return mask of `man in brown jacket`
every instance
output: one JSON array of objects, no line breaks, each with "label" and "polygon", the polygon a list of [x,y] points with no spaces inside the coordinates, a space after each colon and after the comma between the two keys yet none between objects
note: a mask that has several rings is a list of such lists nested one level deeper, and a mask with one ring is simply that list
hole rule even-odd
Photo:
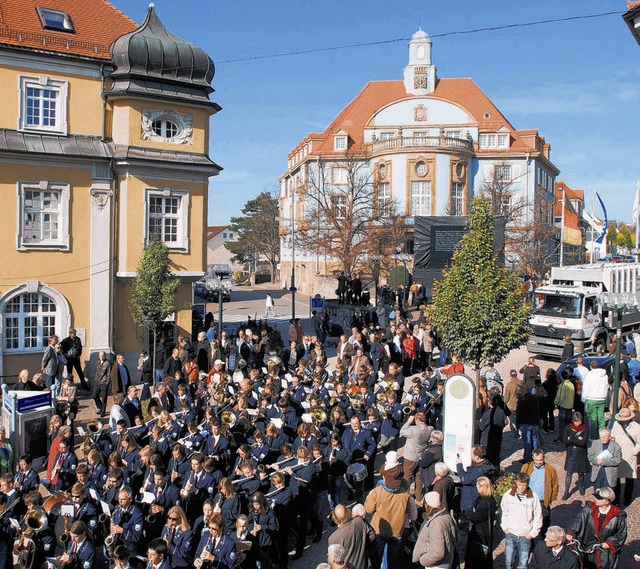
[{"label": "man in brown jacket", "polygon": [[402,476],[401,466],[397,458],[397,452],[391,451],[386,454],[385,463],[380,470],[383,480],[383,484],[377,486],[370,492],[365,501],[365,507],[367,514],[371,515],[371,525],[376,533],[376,546],[381,559],[386,545],[387,555],[389,559],[401,559],[402,555],[401,540],[406,516],[413,521],[418,517],[415,503],[409,492],[409,484]]},{"label": "man in brown jacket", "polygon": [[518,427],[515,420],[518,401],[523,393],[523,382],[518,377],[517,370],[513,369],[510,372],[510,377],[504,389],[504,402],[509,411],[509,419],[511,432],[515,438],[520,438],[518,431]]},{"label": "man in brown jacket", "polygon": [[521,471],[529,475],[529,486],[540,499],[540,503],[543,517],[543,525],[540,534],[541,537],[545,535],[547,529],[550,525],[550,514],[551,504],[557,499],[559,487],[558,484],[558,476],[555,468],[545,462],[545,452],[540,448],[536,448],[532,454],[533,460],[523,465]]},{"label": "man in brown jacket", "polygon": [[375,533],[371,527],[360,517],[353,517],[349,507],[339,504],[335,508],[332,514],[332,520],[337,524],[338,529],[328,537],[328,545],[339,544],[346,550],[346,557],[354,569],[369,569],[371,565],[368,552],[369,547],[375,539]]}]

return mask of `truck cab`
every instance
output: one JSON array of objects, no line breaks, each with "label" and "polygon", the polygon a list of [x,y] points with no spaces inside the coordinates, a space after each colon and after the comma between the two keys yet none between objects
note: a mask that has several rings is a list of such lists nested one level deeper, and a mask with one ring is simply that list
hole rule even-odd
[{"label": "truck cab", "polygon": [[[591,265],[578,265],[552,268],[549,283],[536,289],[533,296],[534,300],[530,321],[531,333],[527,346],[529,353],[560,357],[564,346],[564,337],[569,336],[574,344],[576,353],[601,349],[606,350],[615,331],[614,313],[603,311],[597,296],[604,292],[627,293],[636,293],[640,284],[640,263],[596,263]],[[640,313],[633,313],[622,316],[622,329],[625,334],[640,328]]]}]

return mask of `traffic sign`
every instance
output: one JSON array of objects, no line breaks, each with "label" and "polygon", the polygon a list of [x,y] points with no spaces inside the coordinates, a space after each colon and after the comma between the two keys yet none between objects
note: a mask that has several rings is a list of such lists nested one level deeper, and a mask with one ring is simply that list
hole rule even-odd
[{"label": "traffic sign", "polygon": [[297,288],[293,286],[289,288],[289,291],[292,292],[297,292]]},{"label": "traffic sign", "polygon": [[325,305],[325,299],[321,297],[314,297],[310,299],[311,305],[311,309],[314,310],[323,310]]}]

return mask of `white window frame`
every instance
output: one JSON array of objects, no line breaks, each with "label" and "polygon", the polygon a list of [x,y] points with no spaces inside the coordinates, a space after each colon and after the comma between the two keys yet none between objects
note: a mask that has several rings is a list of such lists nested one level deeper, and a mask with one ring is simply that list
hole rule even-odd
[{"label": "white window frame", "polygon": [[[164,208],[164,201],[169,198],[179,199],[178,210],[175,219],[177,219],[177,228],[176,241],[164,241],[164,224],[162,239],[169,250],[179,252],[183,252],[187,253],[189,250],[189,220],[188,216],[190,195],[188,191],[166,188],[161,188],[157,189],[147,188],[145,192],[144,209],[145,213],[144,236],[144,245],[148,244],[151,237],[149,229],[151,218],[156,216],[151,216],[150,207],[152,198],[163,198],[163,210]],[[163,212],[160,217],[163,219],[168,219]]]},{"label": "white window frame", "polygon": [[391,189],[390,182],[379,182],[377,186],[377,203],[379,214],[386,217],[390,215],[391,196]]},{"label": "white window frame", "polygon": [[411,191],[410,195],[411,215],[413,216],[426,216],[431,215],[431,193],[432,189],[430,180],[415,180],[411,182]]},{"label": "white window frame", "polygon": [[508,133],[481,133],[478,138],[479,148],[509,148],[509,144],[510,136]]},{"label": "white window frame", "polygon": [[[41,291],[31,293],[23,289],[19,294],[15,295],[4,303],[2,315],[3,328],[2,343],[2,352],[9,353],[42,352],[45,347],[48,337],[55,334],[61,329],[62,311],[55,298]],[[7,309],[14,301],[18,301],[21,310],[17,312],[7,312]],[[25,302],[35,300],[36,309],[24,311]],[[43,295],[48,300],[47,305],[52,304],[55,309],[51,311],[44,311]],[[8,346],[8,342],[12,342],[14,338],[17,339],[17,347]],[[28,328],[32,329],[32,333],[27,336]]]},{"label": "white window frame", "polygon": [[450,131],[446,131],[446,137],[449,138],[460,139],[462,134],[460,130],[452,130]]},{"label": "white window frame", "polygon": [[348,143],[347,142],[347,135],[335,135],[334,138],[334,150],[338,151],[347,150]]},{"label": "white window frame", "polygon": [[[68,106],[68,82],[52,79],[46,76],[33,76],[19,75],[19,99],[18,122],[18,130],[22,131],[39,132],[44,132],[54,134],[66,135],[68,132],[67,110]],[[54,125],[28,124],[27,119],[27,92],[29,88],[38,89],[48,89],[57,93],[56,100],[56,112]],[[42,122],[42,114],[39,121]]]},{"label": "white window frame", "polygon": [[348,176],[348,171],[346,167],[342,166],[333,166],[331,170],[331,181],[333,185],[345,185],[349,183]]},{"label": "white window frame", "polygon": [[460,182],[452,182],[451,193],[451,200],[452,210],[451,215],[458,216],[464,215],[464,183]]},{"label": "white window frame", "polygon": [[[16,246],[19,251],[24,251],[34,249],[68,250],[70,239],[69,231],[70,203],[70,185],[62,183],[51,183],[47,181],[18,181],[17,186],[17,241]],[[38,241],[29,241],[26,235],[26,202],[25,197],[28,192],[58,192],[60,196],[58,202],[58,236],[54,239],[42,239]],[[55,212],[51,211],[43,211],[43,214],[51,214]]]},{"label": "white window frame", "polygon": [[494,166],[494,181],[499,182],[512,182],[513,170],[511,164],[498,164]]},{"label": "white window frame", "polygon": [[331,201],[335,215],[336,219],[346,219],[348,206],[348,200],[347,195],[338,193],[331,195]]},{"label": "white window frame", "polygon": [[380,135],[380,140],[392,140],[396,138],[396,133],[392,131],[382,131]]}]

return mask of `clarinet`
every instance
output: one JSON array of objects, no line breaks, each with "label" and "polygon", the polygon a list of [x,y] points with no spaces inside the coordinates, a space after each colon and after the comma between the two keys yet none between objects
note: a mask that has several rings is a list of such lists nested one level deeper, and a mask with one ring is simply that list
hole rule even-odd
[{"label": "clarinet", "polygon": [[[209,566],[211,562],[207,560],[203,559],[202,554],[199,558],[194,561],[194,566],[197,569],[201,569]],[[213,540],[213,536],[209,535],[206,543],[203,549],[202,553],[212,553],[207,550],[212,546]],[[206,562],[206,566],[204,565]]]}]

